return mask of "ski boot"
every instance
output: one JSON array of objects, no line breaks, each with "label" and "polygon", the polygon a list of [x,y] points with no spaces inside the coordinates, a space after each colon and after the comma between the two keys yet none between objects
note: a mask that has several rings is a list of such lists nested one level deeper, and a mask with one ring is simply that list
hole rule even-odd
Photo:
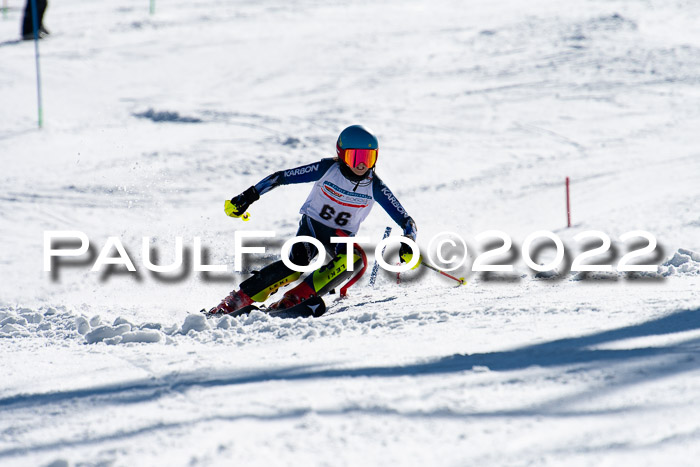
[{"label": "ski boot", "polygon": [[280,310],[292,307],[299,304],[308,299],[317,295],[316,291],[305,281],[304,281],[292,289],[286,292],[282,298],[268,307],[271,310]]},{"label": "ski boot", "polygon": [[211,314],[230,314],[244,307],[252,304],[253,300],[248,295],[241,291],[237,291],[233,290],[228,296],[223,299],[219,305],[210,309],[208,313]]}]

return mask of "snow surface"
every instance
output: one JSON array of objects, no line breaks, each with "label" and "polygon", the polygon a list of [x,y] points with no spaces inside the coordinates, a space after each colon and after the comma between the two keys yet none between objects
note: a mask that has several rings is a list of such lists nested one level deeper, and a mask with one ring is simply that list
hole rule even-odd
[{"label": "snow surface", "polygon": [[[23,2],[14,1],[0,23],[0,235],[0,465],[696,465],[700,452],[700,35],[700,4],[691,1],[317,2],[160,2],[151,16],[146,1],[94,2],[63,1],[50,4],[45,21],[53,36],[40,44],[45,125],[37,130],[34,44],[16,41]],[[473,274],[467,265],[454,273],[468,278],[468,286],[459,288],[428,270],[404,274],[400,285],[391,273],[382,273],[374,289],[363,279],[321,319],[282,320],[257,311],[246,317],[206,319],[196,311],[215,304],[247,274],[233,274],[233,234],[236,229],[278,231],[266,253],[245,263],[247,272],[275,258],[283,239],[293,236],[309,185],[280,187],[251,207],[251,221],[245,224],[223,215],[222,202],[274,171],[332,156],[338,131],[356,122],[375,129],[382,145],[378,171],[417,222],[422,247],[438,232],[455,231],[467,240],[472,258],[486,247],[473,239],[484,230],[499,229],[514,238],[513,274]],[[519,247],[530,232],[549,229],[563,238],[569,262],[582,248],[572,237],[586,230],[601,230],[613,239],[614,252],[597,260],[612,265],[631,247],[619,235],[639,229],[653,233],[660,245],[642,261],[659,266],[655,273],[534,273],[519,258]],[[81,230],[92,240],[89,256],[62,262],[52,273],[43,271],[43,233],[49,230]],[[183,236],[189,268],[180,273],[154,275],[143,266],[140,248],[146,235],[161,264],[172,262],[176,236]],[[136,275],[119,268],[96,273],[90,267],[110,236],[119,237],[138,269]],[[207,275],[191,272],[193,237],[200,237],[210,263],[228,265],[228,272]],[[378,207],[359,232],[378,241],[390,219]],[[565,229],[564,178],[571,177],[573,228]]]}]

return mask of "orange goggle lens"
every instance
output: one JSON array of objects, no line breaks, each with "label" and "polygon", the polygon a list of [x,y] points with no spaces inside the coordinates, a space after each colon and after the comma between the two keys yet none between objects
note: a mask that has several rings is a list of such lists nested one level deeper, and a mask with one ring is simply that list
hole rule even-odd
[{"label": "orange goggle lens", "polygon": [[368,168],[372,168],[375,164],[377,159],[378,150],[374,149],[346,149],[343,153],[343,159],[346,164],[351,167],[356,168],[362,163]]}]

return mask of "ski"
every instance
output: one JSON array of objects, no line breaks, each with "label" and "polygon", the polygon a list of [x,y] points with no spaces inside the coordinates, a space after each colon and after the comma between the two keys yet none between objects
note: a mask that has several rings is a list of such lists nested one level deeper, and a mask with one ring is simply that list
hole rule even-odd
[{"label": "ski", "polygon": [[260,307],[253,305],[249,305],[229,314],[221,313],[209,313],[205,308],[199,311],[209,318],[227,316],[235,317],[248,314],[256,309],[275,317],[284,318],[315,317],[326,316],[344,312],[348,310],[370,304],[383,303],[396,300],[398,296],[391,296],[378,299],[362,301],[355,304],[345,303],[343,299],[337,299],[328,305],[321,297],[316,296],[290,308],[275,310],[268,309],[264,305]]},{"label": "ski", "polygon": [[314,296],[292,307],[278,310],[271,310],[266,312],[271,316],[282,318],[314,317],[314,318],[322,316],[326,310],[326,304],[320,296]]},{"label": "ski", "polygon": [[[231,313],[222,313],[224,312],[211,313],[206,309],[204,308],[200,310],[200,313],[204,314],[207,318],[228,316],[237,317],[242,315],[246,315],[255,310],[259,310],[261,309],[254,305],[247,305]],[[265,311],[264,309],[260,311]]]},{"label": "ski", "polygon": [[264,307],[260,308],[254,305],[249,305],[241,308],[231,313],[210,313],[205,309],[200,310],[207,318],[227,316],[236,317],[246,315],[255,310],[261,311],[273,317],[286,318],[311,317],[318,317],[324,314],[327,308],[325,303],[321,297],[314,296],[293,307],[276,310],[268,309]]}]

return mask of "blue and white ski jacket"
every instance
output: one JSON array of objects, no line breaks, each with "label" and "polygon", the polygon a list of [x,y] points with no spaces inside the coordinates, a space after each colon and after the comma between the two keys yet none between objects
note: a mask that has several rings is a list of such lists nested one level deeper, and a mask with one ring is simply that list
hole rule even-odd
[{"label": "blue and white ski jacket", "polygon": [[275,172],[254,185],[260,196],[281,185],[316,182],[305,202],[299,212],[331,228],[338,228],[356,234],[362,221],[369,215],[375,200],[403,230],[403,234],[415,241],[417,230],[415,223],[394,195],[372,169],[362,181],[352,181],[341,173],[341,162],[334,158],[327,158],[317,162],[292,169]]}]

